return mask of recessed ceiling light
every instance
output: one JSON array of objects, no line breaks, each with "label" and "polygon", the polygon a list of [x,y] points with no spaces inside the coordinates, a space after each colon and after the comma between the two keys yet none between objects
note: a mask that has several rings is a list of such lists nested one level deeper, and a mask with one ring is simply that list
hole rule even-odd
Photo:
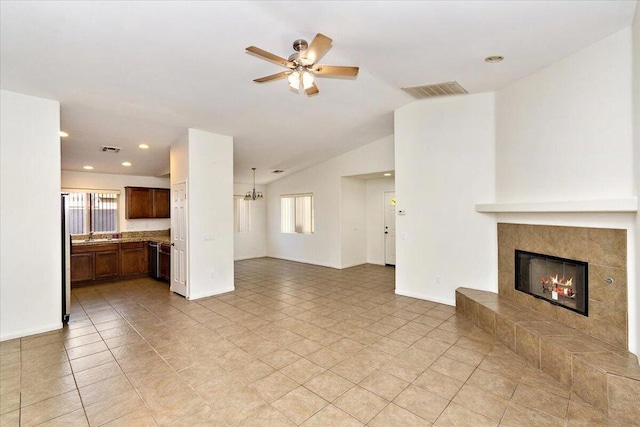
[{"label": "recessed ceiling light", "polygon": [[94,168],[93,166],[87,165],[82,167],[84,168],[83,169],[89,170],[93,170]]},{"label": "recessed ceiling light", "polygon": [[69,134],[68,133],[63,131],[59,131],[59,136],[64,138],[69,136]]},{"label": "recessed ceiling light", "polygon": [[485,62],[490,63],[495,63],[500,62],[505,59],[504,58],[503,56],[496,55],[492,56],[489,56],[484,59]]},{"label": "recessed ceiling light", "polygon": [[130,167],[132,165],[131,162],[126,161],[122,163],[122,166]]},{"label": "recessed ceiling light", "polygon": [[142,143],[144,144],[140,144],[137,146],[141,149],[149,149],[149,145],[147,144],[146,144]]},{"label": "recessed ceiling light", "polygon": [[390,174],[392,173],[385,173],[383,175],[387,177],[392,175]]}]

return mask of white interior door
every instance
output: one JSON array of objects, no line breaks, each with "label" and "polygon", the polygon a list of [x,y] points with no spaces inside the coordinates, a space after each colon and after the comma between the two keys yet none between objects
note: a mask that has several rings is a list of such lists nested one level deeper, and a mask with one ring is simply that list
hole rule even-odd
[{"label": "white interior door", "polygon": [[384,218],[385,228],[384,233],[385,243],[385,264],[390,265],[396,265],[396,228],[395,224],[396,204],[395,192],[384,192]]},{"label": "white interior door", "polygon": [[171,239],[172,243],[171,266],[171,281],[170,290],[188,298],[187,265],[187,210],[186,183],[180,183],[172,186],[171,191],[172,200],[171,201]]}]

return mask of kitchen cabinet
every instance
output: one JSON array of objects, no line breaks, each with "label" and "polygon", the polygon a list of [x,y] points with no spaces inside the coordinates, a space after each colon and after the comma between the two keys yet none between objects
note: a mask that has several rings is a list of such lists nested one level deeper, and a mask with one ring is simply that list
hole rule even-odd
[{"label": "kitchen cabinet", "polygon": [[150,189],[146,188],[129,187],[125,187],[126,199],[126,219],[147,218],[151,218],[151,194]]},{"label": "kitchen cabinet", "polygon": [[70,258],[70,262],[71,282],[79,282],[84,281],[93,280],[93,261],[94,257],[92,253],[79,253],[77,254],[71,254]]},{"label": "kitchen cabinet", "polygon": [[120,276],[133,276],[148,273],[147,252],[147,242],[127,242],[120,244]]},{"label": "kitchen cabinet", "polygon": [[127,219],[156,218],[170,218],[170,190],[162,188],[132,187],[125,187],[126,203],[126,207],[125,214]]},{"label": "kitchen cabinet", "polygon": [[104,279],[117,278],[119,274],[119,243],[108,243],[110,244],[81,246],[72,246],[71,255],[71,282],[77,282]]},{"label": "kitchen cabinet", "polygon": [[151,189],[152,209],[152,218],[170,218],[170,189]]},{"label": "kitchen cabinet", "polygon": [[110,250],[98,251],[94,253],[94,279],[101,279],[116,278],[119,273],[119,262],[118,249]]}]

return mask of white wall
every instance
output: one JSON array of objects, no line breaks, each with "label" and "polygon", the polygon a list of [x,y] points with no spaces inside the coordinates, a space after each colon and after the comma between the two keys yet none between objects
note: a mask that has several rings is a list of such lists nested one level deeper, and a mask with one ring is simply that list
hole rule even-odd
[{"label": "white wall", "polygon": [[366,181],[366,199],[367,251],[367,263],[385,265],[384,208],[385,210],[384,195],[384,191],[395,191],[395,180],[392,176],[387,178],[371,179]]},{"label": "white wall", "polygon": [[0,341],[56,329],[62,327],[61,291],[62,287],[61,258],[60,169],[59,102],[0,90],[0,254]]},{"label": "white wall", "polygon": [[[634,142],[635,194],[640,199],[640,1],[637,1],[632,29],[633,57],[633,110]],[[635,302],[635,314],[629,316],[629,324],[640,325],[640,213],[637,213],[635,223],[635,261],[636,275],[635,286],[630,280],[629,293],[628,297],[631,303]],[[634,343],[635,355],[640,354],[640,327],[636,326],[635,337],[630,332],[630,342]]]},{"label": "white wall", "polygon": [[233,138],[189,128],[188,137],[188,192],[187,196],[188,210],[188,256],[189,262],[188,277],[189,283],[188,287],[189,299],[196,299],[234,290],[233,211]]},{"label": "white wall", "polygon": [[[394,139],[391,135],[342,155],[271,183],[267,186],[269,197],[267,201],[267,256],[338,268],[342,268],[341,231],[341,177],[385,171],[394,170]],[[297,193],[314,193],[315,234],[289,234],[280,232],[280,195]]]},{"label": "white wall", "polygon": [[[637,152],[634,178],[633,119],[633,94],[631,29],[627,28],[540,71],[511,84],[496,93],[496,202],[513,202],[562,201],[622,198],[637,195],[638,179]],[[620,213],[538,213],[497,214],[496,220],[504,222],[627,229],[628,240],[627,269],[630,350],[638,355],[640,339],[638,321],[640,302],[638,295],[638,214]]]},{"label": "white wall", "polygon": [[633,173],[631,107],[632,82],[630,29],[624,29],[542,70],[509,85],[496,93],[496,153],[498,160],[496,167],[496,197],[499,202],[605,199],[631,196],[633,189]]},{"label": "white wall", "polygon": [[[266,236],[267,210],[267,196],[266,186],[262,185],[256,185],[256,190],[262,192],[264,199],[250,202],[250,212],[251,230],[248,232],[238,233],[234,233],[234,259],[238,260],[262,257],[266,256],[267,252]],[[253,185],[249,184],[234,184],[234,195],[239,196],[244,196],[247,192],[252,190]]]},{"label": "white wall", "polygon": [[170,185],[178,184],[187,182],[189,175],[189,162],[188,139],[188,133],[185,133],[185,135],[171,145],[170,152]]},{"label": "white wall", "polygon": [[497,257],[496,224],[493,217],[475,212],[474,204],[494,198],[494,172],[495,168],[494,149],[494,93],[445,97],[415,102],[395,111],[395,182],[397,203],[396,210],[406,210],[406,216],[396,216],[396,293],[454,305],[456,288],[462,286],[493,291],[497,291]]},{"label": "white wall", "polygon": [[367,215],[366,208],[366,181],[353,178],[342,178],[340,199],[341,205],[341,247],[342,255],[341,264],[342,268],[346,268],[366,263],[367,251],[367,246],[366,219]]},{"label": "white wall", "polygon": [[108,174],[102,174],[86,172],[62,171],[62,188],[98,189],[99,190],[120,190],[118,227],[119,231],[134,231],[165,230],[170,228],[170,219],[126,219],[126,204],[125,186],[153,187],[160,188],[170,188],[170,178],[163,178],[143,176]]}]

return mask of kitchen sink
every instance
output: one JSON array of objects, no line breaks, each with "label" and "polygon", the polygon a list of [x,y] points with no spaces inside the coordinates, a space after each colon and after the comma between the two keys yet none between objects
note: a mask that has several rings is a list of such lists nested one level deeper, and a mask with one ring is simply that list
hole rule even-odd
[{"label": "kitchen sink", "polygon": [[84,242],[117,242],[120,240],[118,239],[111,239],[103,238],[100,238],[96,239],[85,239]]}]

